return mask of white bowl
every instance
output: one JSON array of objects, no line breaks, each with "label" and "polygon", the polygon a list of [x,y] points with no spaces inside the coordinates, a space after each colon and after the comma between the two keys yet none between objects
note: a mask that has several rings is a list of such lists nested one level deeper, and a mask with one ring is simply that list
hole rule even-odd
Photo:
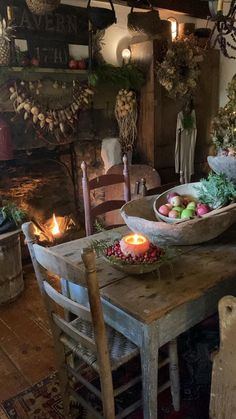
[{"label": "white bowl", "polygon": [[168,201],[167,202],[167,197],[170,192],[175,192],[182,196],[189,198],[191,198],[192,201],[196,201],[198,196],[198,192],[197,187],[198,187],[202,184],[199,182],[193,182],[195,183],[190,183],[177,186],[170,189],[166,191],[160,195],[156,198],[153,204],[153,209],[157,220],[161,220],[171,224],[176,223],[183,222],[187,220],[186,218],[184,219],[177,218],[177,219],[170,218],[163,215],[159,213],[158,209],[162,205],[166,204]]}]

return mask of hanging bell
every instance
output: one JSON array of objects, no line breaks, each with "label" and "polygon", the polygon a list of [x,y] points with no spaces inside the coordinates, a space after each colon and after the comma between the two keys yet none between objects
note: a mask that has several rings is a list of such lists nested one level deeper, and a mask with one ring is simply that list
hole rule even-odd
[{"label": "hanging bell", "polygon": [[0,119],[0,161],[4,161],[13,159],[13,148],[12,144],[11,133],[9,125],[1,118]]}]

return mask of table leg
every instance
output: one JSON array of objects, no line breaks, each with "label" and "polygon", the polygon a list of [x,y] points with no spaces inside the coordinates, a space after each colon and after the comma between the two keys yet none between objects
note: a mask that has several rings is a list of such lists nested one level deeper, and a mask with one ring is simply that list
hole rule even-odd
[{"label": "table leg", "polygon": [[145,325],[143,329],[142,343],[140,349],[142,372],[142,379],[143,401],[143,415],[144,419],[158,419],[157,404],[158,382],[158,330],[156,325]]},{"label": "table leg", "polygon": [[173,404],[175,411],[179,411],[180,409],[180,392],[179,371],[178,358],[177,343],[177,339],[173,339],[175,340],[170,341],[168,345],[169,345],[169,356],[170,360],[169,367],[170,371],[171,391],[172,396]]}]

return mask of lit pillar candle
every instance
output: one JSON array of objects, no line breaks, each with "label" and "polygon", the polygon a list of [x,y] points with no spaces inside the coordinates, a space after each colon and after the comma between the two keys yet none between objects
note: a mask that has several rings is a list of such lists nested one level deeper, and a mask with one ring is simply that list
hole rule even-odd
[{"label": "lit pillar candle", "polygon": [[128,235],[123,237],[120,242],[120,248],[124,255],[138,256],[144,254],[149,249],[150,245],[150,243],[148,239],[144,236],[140,234],[130,234]]}]

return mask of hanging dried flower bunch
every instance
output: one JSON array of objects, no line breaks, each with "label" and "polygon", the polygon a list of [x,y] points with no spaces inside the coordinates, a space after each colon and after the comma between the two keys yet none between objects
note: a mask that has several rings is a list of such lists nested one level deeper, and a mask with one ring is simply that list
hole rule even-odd
[{"label": "hanging dried flower bunch", "polygon": [[169,96],[174,99],[188,96],[191,97],[195,91],[200,73],[199,62],[203,60],[203,50],[194,42],[192,38],[189,37],[182,40],[177,40],[172,43],[170,48],[167,51],[166,56],[163,62],[156,65],[156,72],[157,78],[162,86],[167,90]]},{"label": "hanging dried flower bunch", "polygon": [[73,82],[72,101],[64,107],[59,105],[56,107],[51,108],[40,103],[40,90],[43,86],[43,83],[39,79],[36,90],[32,82],[27,83],[23,81],[17,81],[9,88],[10,96],[15,112],[22,115],[25,121],[29,121],[39,132],[49,133],[59,142],[64,142],[75,130],[78,119],[78,115],[79,111],[88,105],[93,92],[86,84],[80,84],[76,81]]},{"label": "hanging dried flower bunch", "polygon": [[122,153],[126,153],[132,151],[137,134],[137,104],[136,95],[134,91],[122,89],[118,93],[117,98],[116,96],[115,115],[118,123],[119,129],[119,138],[121,145]]},{"label": "hanging dried flower bunch", "polygon": [[219,109],[218,114],[212,121],[211,130],[211,136],[212,140],[216,147],[218,154],[222,154],[227,155],[236,156],[236,74],[228,85],[227,91],[229,100],[225,107]]}]

